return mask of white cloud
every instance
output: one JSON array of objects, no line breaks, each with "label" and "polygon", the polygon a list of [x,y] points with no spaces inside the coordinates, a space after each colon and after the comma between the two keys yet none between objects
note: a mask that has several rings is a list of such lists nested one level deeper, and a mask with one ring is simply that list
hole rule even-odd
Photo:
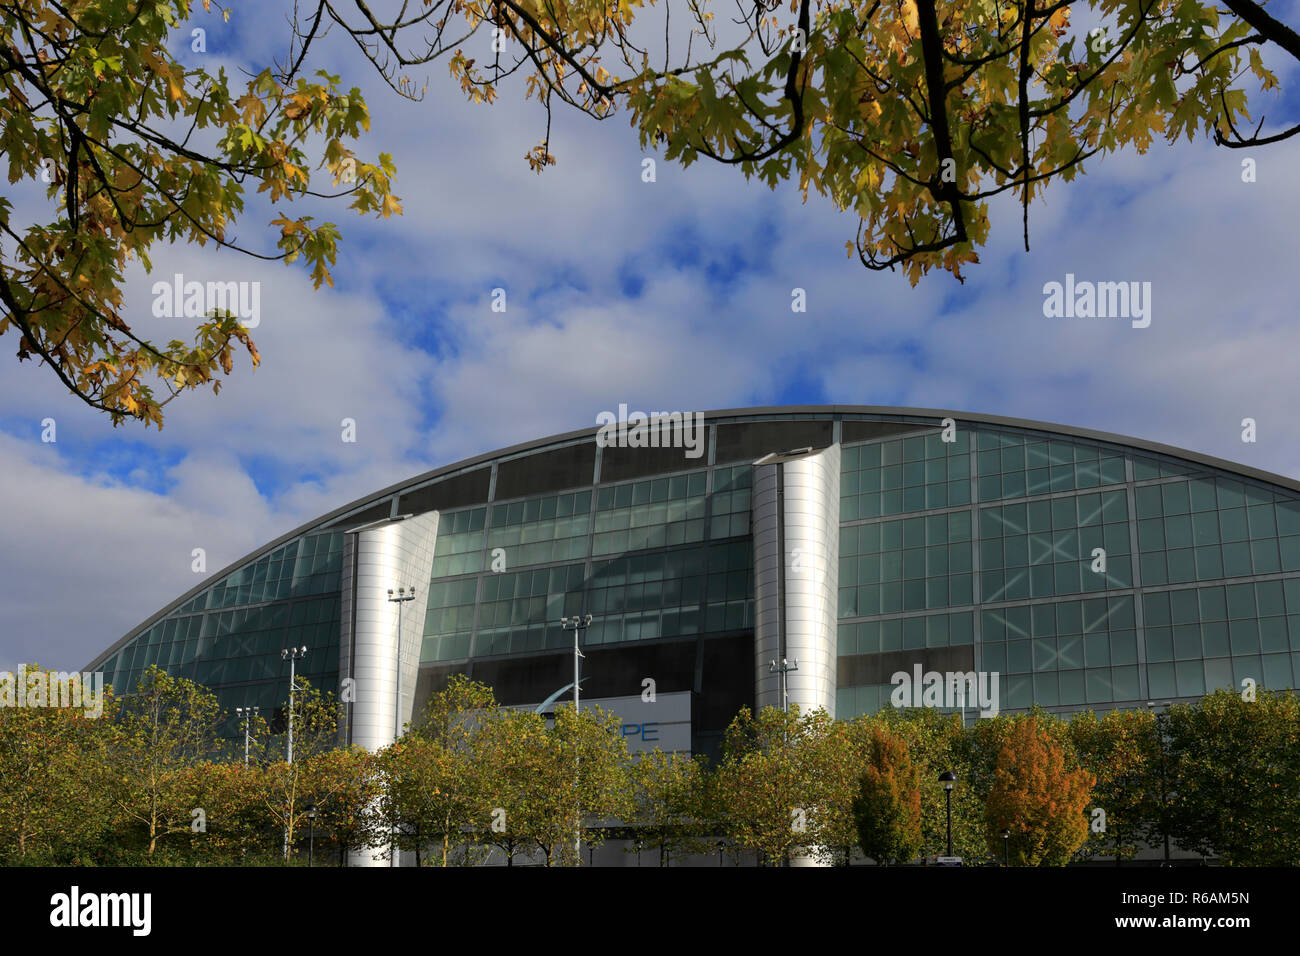
[{"label": "white cloud", "polygon": [[[1052,421],[1168,442],[1285,473],[1300,474],[1300,431],[1287,413],[1300,399],[1291,356],[1294,318],[1287,281],[1293,270],[1296,148],[1289,144],[1258,152],[1259,183],[1240,183],[1240,152],[1197,145],[1110,157],[1072,185],[1054,185],[1031,211],[1032,253],[1020,249],[1019,209],[1007,197],[994,203],[993,238],[963,285],[934,272],[913,289],[900,273],[869,273],[843,254],[854,220],[787,184],[774,192],[705,160],[687,170],[659,161],[657,183],[640,182],[641,150],[622,116],[601,124],[561,111],[553,129],[559,165],[536,177],[522,160],[545,123],[537,104],[508,96],[492,107],[465,104],[435,63],[426,103],[404,103],[384,94],[353,57],[345,61],[366,87],[374,116],[363,151],[394,153],[406,215],[379,224],[333,209],[344,233],[334,290],[313,291],[303,270],[184,248],[158,250],[156,276],[224,270],[262,283],[261,369],[242,357],[219,397],[193,393],[168,406],[163,432],[118,428],[71,400],[48,372],[29,365],[0,376],[1,454],[8,501],[22,502],[6,529],[5,612],[0,668],[25,659],[76,667],[194,583],[189,554],[204,546],[212,572],[300,523],[424,470],[514,443],[593,424],[602,409],[683,410],[776,403],[797,383],[819,384],[830,402],[945,407]],[[1042,284],[1070,272],[1082,277],[1152,281],[1157,313],[1146,331],[1111,320],[1049,320],[1042,317]],[[172,336],[176,327],[148,318],[150,277],[138,275],[127,290],[141,329]],[[252,200],[240,227],[253,246],[269,214]],[[132,467],[115,470],[93,452],[115,438]],[[48,414],[59,419],[59,445],[40,445],[38,422]],[[1260,444],[1241,445],[1239,422],[1247,414],[1260,420]],[[489,310],[489,290],[502,283],[510,296],[506,314]],[[645,280],[637,299],[621,294],[624,268]],[[790,290],[807,290],[808,313],[790,312]],[[344,417],[357,420],[357,443],[339,440]]]}]

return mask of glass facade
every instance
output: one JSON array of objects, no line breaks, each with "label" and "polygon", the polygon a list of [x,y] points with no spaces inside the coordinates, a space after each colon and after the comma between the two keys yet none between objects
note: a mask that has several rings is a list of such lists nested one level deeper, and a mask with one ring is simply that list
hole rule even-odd
[{"label": "glass facade", "polygon": [[[1295,688],[1300,665],[1300,617],[1294,617],[1300,585],[1300,499],[1295,493],[1190,464],[1089,440],[1018,429],[972,424],[944,448],[940,432],[846,448],[842,505],[840,654],[870,654],[897,649],[911,623],[913,648],[934,628],[922,609],[970,607],[971,627],[960,632],[975,669],[1000,673],[1002,709],[1025,709],[1034,703],[1060,711],[1141,706],[1148,700],[1197,697],[1221,687],[1240,688],[1244,678],[1271,689]],[[890,683],[839,688],[837,716],[848,717],[889,705]],[[950,623],[947,644],[958,643]]]},{"label": "glass facade", "polygon": [[[459,563],[435,564],[429,592],[421,662],[443,662],[564,649],[573,638],[560,627],[560,617],[590,612],[595,619],[583,638],[588,646],[739,631],[752,626],[753,580],[749,527],[750,469],[748,465],[714,469],[712,492],[709,469],[599,486],[595,489],[492,504],[486,533],[476,537],[483,552]],[[454,553],[472,525],[465,517],[484,508],[443,514],[435,554]]]},{"label": "glass facade", "polygon": [[98,666],[118,693],[133,692],[141,676],[152,665],[215,689],[223,707],[259,706],[266,717],[286,698],[290,665],[281,659],[282,648],[308,646],[308,656],[297,663],[297,672],[317,687],[333,689],[338,683],[339,654],[340,574],[344,535],[338,532],[308,535],[282,546],[229,574],[136,636]]},{"label": "glass facade", "polygon": [[[1197,462],[1038,427],[960,421],[954,430],[902,410],[896,415],[841,414],[833,436],[879,434],[841,447],[837,715],[845,719],[890,705],[889,673],[903,662],[941,661],[999,674],[1003,711],[1039,704],[1055,710],[1143,706],[1146,701],[1193,697],[1252,678],[1264,688],[1294,688],[1300,675],[1300,492]],[[589,483],[508,500],[484,500],[442,509],[426,608],[420,663],[430,666],[535,655],[572,646],[558,619],[590,611],[589,646],[618,647],[647,642],[742,635],[754,628],[753,546],[750,529],[752,467],[744,461],[715,464],[716,421],[707,458],[654,464],[650,477],[601,482],[599,456]],[[339,676],[340,594],[345,520],[334,527],[317,526],[226,574],[96,663],[116,688],[129,690],[151,663],[213,687],[226,707],[282,705],[289,677],[280,648],[306,645],[310,651],[299,672],[320,686],[335,687]],[[807,417],[771,411],[754,417],[783,424]],[[724,427],[741,430],[751,418],[740,417]]]}]

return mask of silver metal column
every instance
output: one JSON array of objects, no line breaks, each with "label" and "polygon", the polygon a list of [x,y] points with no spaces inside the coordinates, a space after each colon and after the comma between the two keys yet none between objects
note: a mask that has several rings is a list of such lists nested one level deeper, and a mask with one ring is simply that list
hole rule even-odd
[{"label": "silver metal column", "polygon": [[[352,530],[345,537],[340,658],[340,678],[353,680],[354,701],[350,703],[349,742],[376,751],[395,741],[395,728],[411,720],[427,604],[427,596],[440,514],[436,511],[416,516],[384,520]],[[388,600],[388,589],[416,587],[418,596],[401,614],[400,664],[398,658],[398,605]],[[350,854],[349,865],[380,866],[389,864],[367,852]],[[398,679],[400,672],[400,711]]]},{"label": "silver metal column", "polygon": [[[782,705],[780,661],[798,662],[796,669],[785,672],[787,703],[798,704],[802,713],[821,707],[835,717],[839,543],[840,445],[834,444],[823,450],[802,449],[768,455],[754,463],[752,504],[755,582],[756,695],[758,708]],[[769,668],[774,659],[779,664],[775,672]]]},{"label": "silver metal column", "polygon": [[[755,649],[756,701],[757,707],[797,705],[802,715],[820,707],[835,717],[838,609],[840,447],[837,443],[824,450],[800,449],[770,454],[754,462],[752,505],[755,582]],[[816,865],[817,852],[791,856],[790,865],[800,867]]]}]

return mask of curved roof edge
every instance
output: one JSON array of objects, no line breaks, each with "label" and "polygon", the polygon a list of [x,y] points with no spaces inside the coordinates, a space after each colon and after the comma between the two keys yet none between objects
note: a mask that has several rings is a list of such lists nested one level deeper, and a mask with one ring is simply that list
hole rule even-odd
[{"label": "curved roof edge", "polygon": [[[838,415],[886,416],[897,419],[951,419],[982,424],[1045,432],[1097,441],[1174,458],[1231,473],[1290,490],[1300,496],[1300,481],[1245,465],[1185,449],[1123,435],[1035,420],[941,409],[833,404],[741,407],[702,412],[708,423],[729,418],[750,419],[772,416],[795,417],[832,417]],[[262,555],[314,529],[323,530],[329,523],[395,494],[493,462],[544,448],[595,436],[600,426],[592,425],[473,456],[421,474],[355,500],[287,532],[261,546],[214,573],[126,633],[82,669],[88,670],[108,659],[126,643],[219,580]]]}]

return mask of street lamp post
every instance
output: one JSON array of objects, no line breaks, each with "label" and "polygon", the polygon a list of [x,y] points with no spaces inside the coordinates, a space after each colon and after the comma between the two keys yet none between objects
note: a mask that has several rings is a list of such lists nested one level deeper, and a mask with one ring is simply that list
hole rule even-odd
[{"label": "street lamp post", "polygon": [[957,780],[957,775],[951,771],[944,771],[939,776],[939,781],[944,788],[946,800],[947,840],[947,856],[953,856],[952,841],[951,808],[951,794]]},{"label": "street lamp post", "polygon": [[[290,766],[293,762],[293,724],[295,705],[296,677],[296,664],[297,660],[304,658],[307,652],[306,645],[296,648],[282,649],[282,660],[289,660],[291,667],[287,737],[287,761]],[[283,852],[285,861],[289,859],[289,820],[286,821]]]},{"label": "street lamp post", "polygon": [[798,659],[783,658],[779,661],[773,659],[769,661],[769,673],[780,673],[780,692],[783,712],[788,711],[787,672],[798,670]]},{"label": "street lamp post", "polygon": [[403,604],[416,598],[416,591],[414,587],[406,588],[400,586],[395,597],[393,589],[387,589],[387,601],[397,604],[398,617],[397,630],[395,713],[394,740],[397,740],[401,733],[401,648],[402,632],[401,628]]},{"label": "street lamp post", "polygon": [[1009,828],[1003,828],[1000,833],[1004,843],[1004,867],[1009,867],[1009,839],[1011,832]]},{"label": "street lamp post", "polygon": [[314,821],[319,810],[315,804],[309,804],[306,809],[305,814],[309,824],[309,868],[313,866],[314,860]]},{"label": "street lamp post", "polygon": [[581,616],[561,617],[562,630],[573,630],[575,635],[574,650],[574,693],[575,713],[580,710],[580,693],[579,689],[580,677],[580,660],[586,657],[581,652],[579,643],[581,632],[589,627],[593,619],[592,614],[586,614]]},{"label": "street lamp post", "polygon": [[[562,630],[572,630],[574,634],[574,679],[573,688],[575,711],[575,717],[580,711],[580,662],[584,657],[580,648],[580,636],[590,625],[593,619],[592,614],[588,613],[580,616],[565,616],[561,618]],[[581,810],[579,805],[575,828],[574,849],[575,865],[580,866],[581,826]],[[580,800],[578,787],[579,775],[578,759],[575,748],[575,798]]]},{"label": "street lamp post", "polygon": [[[402,671],[401,646],[402,636],[402,610],[404,603],[415,599],[416,590],[413,586],[409,588],[400,586],[395,597],[393,589],[387,589],[387,601],[397,604],[397,627],[395,663],[394,732],[394,744],[401,736],[401,693]],[[390,859],[392,867],[400,865],[396,825],[394,826]]]},{"label": "street lamp post", "polygon": [[293,764],[293,726],[295,703],[296,679],[296,662],[305,657],[308,649],[305,645],[297,648],[282,649],[282,660],[289,660],[291,667],[288,720],[287,745],[287,760],[288,764]]},{"label": "street lamp post", "polygon": [[251,719],[259,714],[260,707],[255,706],[250,707],[237,707],[236,711],[242,719],[244,724],[244,763],[246,767],[249,763],[250,727]]}]

